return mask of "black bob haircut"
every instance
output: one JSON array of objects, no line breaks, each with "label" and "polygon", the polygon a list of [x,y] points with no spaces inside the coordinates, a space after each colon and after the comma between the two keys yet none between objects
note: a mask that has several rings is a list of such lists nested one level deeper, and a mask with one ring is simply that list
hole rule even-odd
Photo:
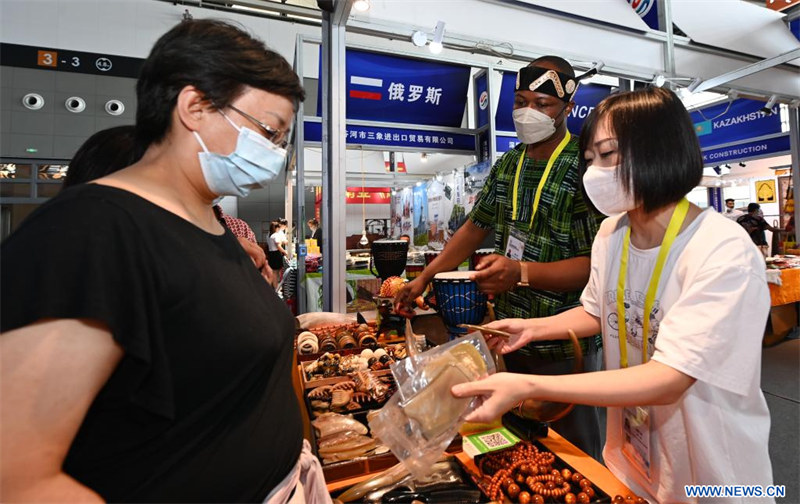
[{"label": "black bob haircut", "polygon": [[263,43],[240,28],[224,21],[203,19],[183,21],[158,39],[144,63],[136,87],[138,104],[136,119],[137,142],[144,147],[161,142],[165,137],[171,124],[171,115],[180,92],[187,84],[196,87],[214,107],[224,108],[231,104],[248,86],[286,97],[296,105],[306,97],[300,80],[287,61],[279,54],[267,48]]},{"label": "black bob haircut", "polygon": [[701,182],[703,168],[703,160],[698,140],[690,116],[678,97],[670,90],[654,87],[611,95],[600,102],[583,124],[579,142],[581,171],[585,172],[586,164],[584,153],[593,141],[599,122],[608,117],[610,130],[617,140],[620,165],[617,176],[621,178],[623,187],[634,195],[638,204],[648,213],[679,201]]}]

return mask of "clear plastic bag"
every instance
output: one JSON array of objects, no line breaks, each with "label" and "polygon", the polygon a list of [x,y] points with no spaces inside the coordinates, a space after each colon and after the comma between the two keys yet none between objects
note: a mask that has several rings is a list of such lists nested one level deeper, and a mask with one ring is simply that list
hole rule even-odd
[{"label": "clear plastic bag", "polygon": [[480,333],[474,333],[394,364],[391,368],[399,389],[387,403],[369,422],[373,435],[381,440],[408,469],[416,477],[422,477],[439,458],[458,431],[465,416],[478,406],[478,398],[454,398],[450,391],[453,385],[476,380],[496,370],[488,347]]}]

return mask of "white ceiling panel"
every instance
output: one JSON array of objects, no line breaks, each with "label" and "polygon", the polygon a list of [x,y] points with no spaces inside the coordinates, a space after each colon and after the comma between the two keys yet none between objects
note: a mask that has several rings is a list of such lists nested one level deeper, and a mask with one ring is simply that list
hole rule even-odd
[{"label": "white ceiling panel", "polygon": [[[794,37],[782,20],[784,14],[739,0],[672,0],[673,22],[695,42],[764,58],[772,57],[800,47],[800,40]],[[800,65],[799,59],[792,62]]]}]

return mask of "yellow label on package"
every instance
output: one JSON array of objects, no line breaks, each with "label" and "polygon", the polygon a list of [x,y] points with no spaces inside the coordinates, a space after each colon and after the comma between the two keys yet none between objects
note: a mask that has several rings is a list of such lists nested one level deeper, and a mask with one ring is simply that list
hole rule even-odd
[{"label": "yellow label on package", "polygon": [[477,455],[504,449],[513,446],[521,440],[504,427],[462,437],[462,449],[469,457],[473,458]]}]

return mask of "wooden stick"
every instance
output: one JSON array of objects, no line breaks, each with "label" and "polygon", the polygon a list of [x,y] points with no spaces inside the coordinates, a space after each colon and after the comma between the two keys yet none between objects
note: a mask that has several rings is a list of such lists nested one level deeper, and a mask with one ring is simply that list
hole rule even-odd
[{"label": "wooden stick", "polygon": [[486,326],[467,324],[459,324],[458,327],[467,329],[472,330],[476,330],[485,333],[500,337],[508,341],[512,336],[511,334],[506,332],[485,327]]}]

